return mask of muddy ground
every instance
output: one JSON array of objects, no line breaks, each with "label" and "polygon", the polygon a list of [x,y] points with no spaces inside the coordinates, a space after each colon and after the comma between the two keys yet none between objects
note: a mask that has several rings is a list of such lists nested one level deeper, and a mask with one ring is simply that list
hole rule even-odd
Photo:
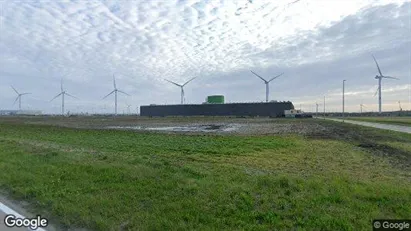
[{"label": "muddy ground", "polygon": [[136,132],[149,132],[172,133],[191,135],[201,134],[214,135],[293,135],[291,134],[301,135],[309,139],[314,139],[337,140],[351,143],[360,148],[376,155],[387,156],[397,164],[407,167],[411,167],[411,153],[401,149],[396,148],[383,143],[390,142],[411,143],[411,136],[408,134],[404,134],[350,124],[311,118],[300,119],[292,118],[250,118],[228,117],[176,117],[154,118],[131,116],[105,117],[101,116],[97,117],[63,117],[40,116],[36,117],[0,117],[0,122],[16,123],[37,124],[59,126],[83,129],[111,129],[132,130]]},{"label": "muddy ground", "polygon": [[43,116],[39,117],[0,117],[0,121],[3,120],[10,122],[33,124],[51,125],[75,128],[110,129],[117,129],[143,131],[174,133],[196,134],[206,132],[210,134],[227,134],[250,135],[287,134],[309,134],[315,131],[325,131],[327,128],[320,124],[315,122],[309,122],[313,119],[290,119],[260,118],[217,117],[178,117],[152,118],[131,116],[107,117],[48,117]]}]

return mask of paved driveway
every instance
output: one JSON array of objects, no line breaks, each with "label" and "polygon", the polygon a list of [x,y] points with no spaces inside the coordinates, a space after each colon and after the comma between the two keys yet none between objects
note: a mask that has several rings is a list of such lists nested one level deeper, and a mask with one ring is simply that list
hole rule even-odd
[{"label": "paved driveway", "polygon": [[[367,122],[350,120],[346,120],[330,118],[327,118],[325,119],[335,121],[349,123],[358,125],[371,127],[388,130],[394,131],[407,133],[411,134],[411,127],[404,126],[398,125],[385,124],[379,123]],[[319,119],[321,119],[321,117],[316,117]]]}]

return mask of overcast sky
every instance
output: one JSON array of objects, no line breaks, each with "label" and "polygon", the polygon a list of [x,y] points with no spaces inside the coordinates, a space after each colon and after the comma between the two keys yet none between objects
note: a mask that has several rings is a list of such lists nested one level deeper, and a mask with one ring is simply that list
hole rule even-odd
[{"label": "overcast sky", "polygon": [[114,96],[101,99],[113,89],[113,72],[116,76],[117,87],[132,96],[119,95],[119,112],[127,111],[127,103],[135,111],[137,106],[151,104],[175,104],[180,102],[180,89],[163,79],[182,83],[193,77],[198,77],[185,87],[186,103],[202,103],[207,95],[224,94],[227,102],[256,102],[265,100],[265,83],[252,74],[251,70],[268,79],[284,72],[282,76],[270,83],[270,100],[291,100],[297,108],[309,111],[315,110],[315,102],[322,103],[325,94],[327,111],[341,111],[342,97],[342,80],[346,79],[346,111],[359,111],[361,102],[367,107],[363,110],[378,111],[378,98],[373,95],[377,89],[376,75],[378,71],[371,55],[376,57],[383,74],[400,78],[400,80],[384,79],[382,87],[383,111],[399,109],[398,100],[404,110],[411,110],[411,1],[335,0],[209,0],[85,1],[28,1],[0,0],[0,109],[17,109],[19,105],[13,103],[17,95],[9,85],[14,86],[19,92],[32,92],[22,98],[22,109],[39,109],[46,113],[59,113],[62,100],[49,101],[60,92],[60,79],[64,78],[64,90],[80,99],[66,98],[66,110],[73,112],[81,111],[114,112]]}]

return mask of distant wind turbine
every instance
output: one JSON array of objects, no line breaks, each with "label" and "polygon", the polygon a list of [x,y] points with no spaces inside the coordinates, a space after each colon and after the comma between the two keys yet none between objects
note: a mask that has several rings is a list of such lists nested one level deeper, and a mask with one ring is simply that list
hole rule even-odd
[{"label": "distant wind turbine", "polygon": [[372,56],[375,62],[378,69],[379,75],[377,75],[376,74],[375,79],[378,79],[378,88],[374,95],[374,97],[377,93],[378,92],[379,111],[380,114],[381,112],[381,106],[382,102],[381,95],[381,82],[383,78],[396,79],[398,80],[399,79],[395,77],[385,76],[383,75],[377,62],[373,54]]},{"label": "distant wind turbine", "polygon": [[183,85],[179,84],[178,84],[172,81],[165,79],[167,81],[170,83],[171,83],[181,88],[181,104],[184,104],[185,99],[184,96],[184,86],[188,84],[190,82],[196,78],[197,77],[195,77],[182,84]]},{"label": "distant wind turbine", "polygon": [[20,93],[12,86],[11,86],[14,91],[16,92],[17,96],[17,97],[14,102],[13,105],[17,102],[18,99],[19,102],[19,109],[21,112],[21,98],[23,95],[32,94],[30,93]]},{"label": "distant wind turbine", "polygon": [[104,99],[108,97],[109,96],[114,93],[115,95],[115,115],[117,115],[117,92],[119,92],[124,94],[130,96],[129,94],[125,93],[125,92],[118,89],[117,90],[116,83],[116,82],[114,74],[113,75],[113,82],[114,90],[108,94],[104,97],[102,98]]},{"label": "distant wind turbine", "polygon": [[254,72],[250,70],[251,72],[262,80],[263,80],[266,86],[266,102],[270,101],[269,100],[269,83],[273,80],[284,74],[285,73],[281,73],[281,74],[274,77],[267,81],[268,80],[266,80],[262,77]]},{"label": "distant wind turbine", "polygon": [[65,97],[65,95],[69,96],[73,98],[78,99],[78,98],[66,92],[63,88],[63,79],[61,79],[61,92],[57,95],[50,101],[52,101],[60,96],[62,96],[62,115],[64,115]]},{"label": "distant wind turbine", "polygon": [[318,117],[318,109],[321,104],[318,104],[316,101],[316,117]]},{"label": "distant wind turbine", "polygon": [[366,108],[366,106],[365,105],[361,103],[360,106],[360,113],[364,112],[363,111],[363,107]]},{"label": "distant wind turbine", "polygon": [[130,114],[130,109],[131,105],[130,104],[126,104],[127,106],[127,113]]}]

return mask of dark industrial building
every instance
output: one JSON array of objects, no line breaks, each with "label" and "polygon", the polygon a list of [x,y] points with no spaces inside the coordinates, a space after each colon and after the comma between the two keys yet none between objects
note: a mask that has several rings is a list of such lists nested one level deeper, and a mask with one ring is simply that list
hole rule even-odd
[{"label": "dark industrial building", "polygon": [[180,105],[158,105],[140,106],[140,115],[143,116],[160,116],[158,117],[167,116],[259,116],[282,117],[284,116],[284,111],[287,110],[294,109],[294,105],[290,101],[286,102],[277,102],[255,103],[206,103],[202,104]]}]

